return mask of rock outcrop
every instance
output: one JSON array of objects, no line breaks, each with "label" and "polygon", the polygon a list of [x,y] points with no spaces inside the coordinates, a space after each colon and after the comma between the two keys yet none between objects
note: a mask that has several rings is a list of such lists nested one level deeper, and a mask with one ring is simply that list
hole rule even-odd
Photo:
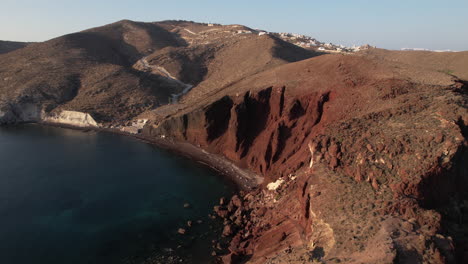
[{"label": "rock outcrop", "polygon": [[47,116],[41,120],[43,122],[60,124],[72,126],[77,127],[99,127],[99,125],[93,118],[90,114],[81,112],[73,111],[61,111],[59,114],[55,115],[51,115]]},{"label": "rock outcrop", "polygon": [[12,124],[20,122],[37,122],[41,121],[42,117],[42,111],[41,107],[36,104],[32,103],[19,103],[15,104],[5,103],[0,105],[0,124]]},{"label": "rock outcrop", "polygon": [[29,103],[12,105],[8,104],[0,105],[0,125],[6,124],[29,123],[27,122],[41,123],[45,123],[78,127],[92,127],[97,128],[99,125],[90,114],[81,112],[62,110],[58,112],[46,113],[40,105]]},{"label": "rock outcrop", "polygon": [[0,125],[5,124],[11,123],[14,121],[14,117],[10,109],[7,105],[1,105],[0,103]]}]

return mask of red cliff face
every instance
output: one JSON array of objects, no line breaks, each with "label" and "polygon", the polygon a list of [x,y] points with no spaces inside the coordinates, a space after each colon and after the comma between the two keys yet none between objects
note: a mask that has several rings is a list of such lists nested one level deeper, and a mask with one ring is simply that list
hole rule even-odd
[{"label": "red cliff face", "polygon": [[261,175],[272,177],[277,177],[286,173],[296,170],[307,162],[308,154],[303,151],[312,132],[320,122],[322,117],[324,104],[329,101],[329,92],[315,92],[296,98],[289,97],[286,92],[287,88],[283,87],[271,87],[255,92],[246,92],[241,96],[233,97],[225,96],[205,108],[167,121],[156,128],[150,128],[149,133],[170,135],[180,140],[188,141],[201,146],[214,153],[222,154],[242,166],[250,169]]},{"label": "red cliff face", "polygon": [[[454,236],[454,222],[463,219],[466,209],[457,207],[460,201],[467,199],[465,187],[468,182],[466,139],[468,116],[466,109],[466,85],[456,81],[434,84],[422,83],[361,58],[341,56],[324,57],[284,66],[242,82],[229,93],[196,109],[146,127],[144,132],[148,137],[163,135],[198,145],[209,152],[221,154],[239,165],[264,176],[267,182],[277,182],[278,188],[261,188],[244,196],[241,206],[231,206],[229,221],[236,227],[225,263],[241,258],[248,259],[253,263],[300,263],[304,261],[321,260],[350,263],[439,263],[456,261],[454,247],[464,243]],[[457,212],[457,220],[448,216],[450,212]]]}]

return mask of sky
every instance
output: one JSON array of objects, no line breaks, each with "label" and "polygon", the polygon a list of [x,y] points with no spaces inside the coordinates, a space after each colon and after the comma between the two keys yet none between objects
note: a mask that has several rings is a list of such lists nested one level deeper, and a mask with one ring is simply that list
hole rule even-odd
[{"label": "sky", "polygon": [[126,19],[148,22],[175,19],[226,24],[239,24],[274,32],[286,32],[304,34],[323,42],[330,42],[349,46],[367,44],[388,49],[415,48],[424,48],[436,50],[468,50],[468,0],[356,0],[352,1],[338,0],[277,0],[232,0],[228,1],[216,0],[135,0],[131,1],[117,0],[0,0],[0,40],[43,41],[66,34]]}]

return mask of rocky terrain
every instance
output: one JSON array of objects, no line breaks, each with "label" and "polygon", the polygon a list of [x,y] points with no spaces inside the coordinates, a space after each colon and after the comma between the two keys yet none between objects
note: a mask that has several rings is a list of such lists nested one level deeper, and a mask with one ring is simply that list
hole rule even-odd
[{"label": "rocky terrain", "polygon": [[468,67],[467,52],[443,53],[370,49],[354,53],[324,54],[301,48],[276,35],[238,25],[203,24],[184,21],[167,21],[151,23],[121,21],[113,24],[68,35],[0,55],[0,123],[39,122],[99,128],[131,133],[149,140],[169,141],[189,145],[257,175],[256,186],[248,185],[239,195],[215,208],[215,213],[225,221],[224,236],[231,241],[219,253],[224,263],[461,263],[468,261],[468,196],[467,109]]},{"label": "rocky terrain", "polygon": [[[212,103],[173,117],[154,125],[146,126],[143,133],[152,138],[162,134],[179,140],[192,142],[213,153],[220,153],[240,166],[245,167],[265,177],[265,183],[276,182],[271,188],[267,185],[247,196],[241,211],[231,210],[240,229],[234,236],[230,249],[233,257],[245,256],[253,263],[300,263],[313,259],[331,263],[339,261],[347,263],[434,263],[455,262],[454,238],[464,242],[465,215],[467,169],[466,142],[466,83],[443,73],[411,69],[412,74],[405,75],[396,71],[390,66],[359,56],[327,55],[295,63],[284,65],[248,78],[227,89]],[[323,253],[313,255],[315,249]]]}]

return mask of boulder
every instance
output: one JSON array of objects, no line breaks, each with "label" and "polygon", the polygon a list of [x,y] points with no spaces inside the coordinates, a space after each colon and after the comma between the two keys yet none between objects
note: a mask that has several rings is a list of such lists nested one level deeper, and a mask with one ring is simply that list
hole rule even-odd
[{"label": "boulder", "polygon": [[225,225],[222,233],[222,236],[226,237],[231,235],[233,231],[231,225],[227,224],[229,225]]}]

